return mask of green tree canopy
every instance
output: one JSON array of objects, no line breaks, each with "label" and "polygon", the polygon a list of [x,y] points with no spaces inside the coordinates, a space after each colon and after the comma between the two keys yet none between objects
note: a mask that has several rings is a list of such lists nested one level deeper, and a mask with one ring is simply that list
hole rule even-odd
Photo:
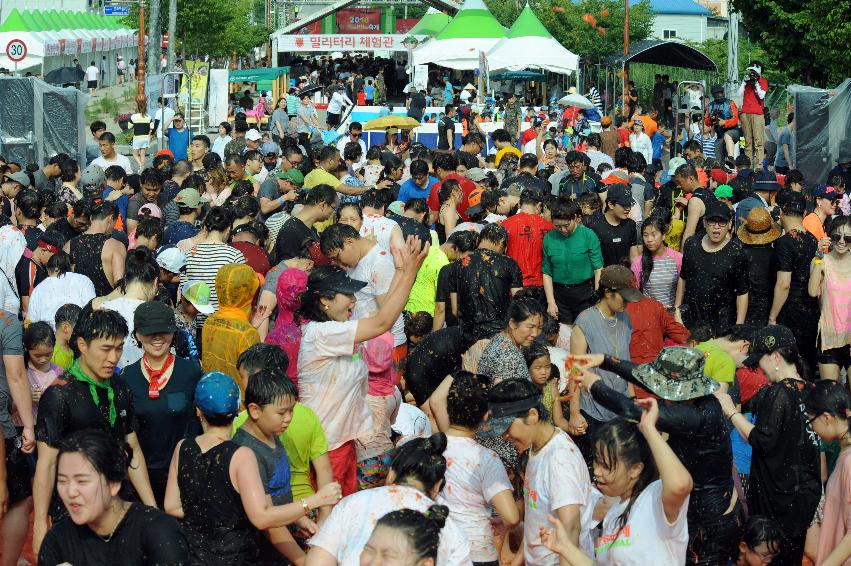
[{"label": "green tree canopy", "polygon": [[[623,49],[624,3],[610,0],[583,0],[577,3],[572,0],[549,0],[532,4],[533,9],[538,17],[554,37],[568,49],[581,56],[595,62]],[[649,2],[644,1],[630,5],[630,41],[638,41],[648,38],[651,33],[653,18]],[[523,8],[523,4],[516,0],[485,0],[488,7],[501,24],[509,28]]]},{"label": "green tree canopy", "polygon": [[851,42],[851,0],[787,0],[781,3],[774,0],[733,0],[733,5],[742,15],[744,24],[751,33],[751,38],[758,42],[774,60],[781,61],[787,73],[804,83],[822,86],[835,85],[848,75],[849,69],[847,47]]},{"label": "green tree canopy", "polygon": [[[267,40],[268,36],[264,25],[250,24],[249,14],[254,8],[254,0],[229,0],[225,2],[214,0],[178,1],[178,10],[176,35],[183,51],[191,55],[228,56],[233,52],[243,54]],[[126,19],[126,25],[136,28],[138,15]],[[162,0],[162,13],[168,13],[168,0]],[[166,31],[167,18],[161,18],[162,32]]]}]

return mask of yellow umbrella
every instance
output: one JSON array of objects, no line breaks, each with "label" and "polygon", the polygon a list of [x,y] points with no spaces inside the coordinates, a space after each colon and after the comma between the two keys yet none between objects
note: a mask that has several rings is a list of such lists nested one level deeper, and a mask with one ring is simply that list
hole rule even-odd
[{"label": "yellow umbrella", "polygon": [[403,116],[389,115],[371,120],[364,124],[363,129],[366,130],[385,130],[388,128],[397,128],[405,130],[409,130],[417,127],[421,125],[419,121],[413,118]]}]

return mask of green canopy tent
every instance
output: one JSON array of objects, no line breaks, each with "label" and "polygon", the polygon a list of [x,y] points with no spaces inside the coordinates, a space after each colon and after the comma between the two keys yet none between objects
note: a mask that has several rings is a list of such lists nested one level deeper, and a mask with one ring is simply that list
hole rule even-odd
[{"label": "green canopy tent", "polygon": [[438,35],[452,19],[449,15],[439,11],[434,8],[430,7],[422,18],[408,33],[408,35],[419,36],[423,35],[432,37]]},{"label": "green canopy tent", "polygon": [[416,66],[429,63],[460,70],[471,70],[479,67],[480,52],[487,52],[505,36],[505,30],[488,9],[482,0],[466,0],[455,16],[435,38],[424,43],[413,51],[413,62]]}]

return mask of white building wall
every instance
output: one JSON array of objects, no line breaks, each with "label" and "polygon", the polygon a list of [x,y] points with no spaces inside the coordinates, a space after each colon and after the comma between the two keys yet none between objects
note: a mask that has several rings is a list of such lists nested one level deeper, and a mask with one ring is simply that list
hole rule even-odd
[{"label": "white building wall", "polygon": [[651,37],[657,39],[673,39],[671,37],[667,37],[665,31],[672,31],[676,34],[673,38],[698,42],[701,42],[707,39],[707,30],[706,28],[707,16],[703,15],[690,15],[656,14],[654,20],[652,28]]}]

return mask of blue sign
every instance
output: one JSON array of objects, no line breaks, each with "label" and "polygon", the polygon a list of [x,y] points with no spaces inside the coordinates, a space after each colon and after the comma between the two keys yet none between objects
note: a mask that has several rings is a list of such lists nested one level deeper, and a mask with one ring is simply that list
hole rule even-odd
[{"label": "blue sign", "polygon": [[104,5],[103,12],[105,16],[129,16],[129,5]]}]

